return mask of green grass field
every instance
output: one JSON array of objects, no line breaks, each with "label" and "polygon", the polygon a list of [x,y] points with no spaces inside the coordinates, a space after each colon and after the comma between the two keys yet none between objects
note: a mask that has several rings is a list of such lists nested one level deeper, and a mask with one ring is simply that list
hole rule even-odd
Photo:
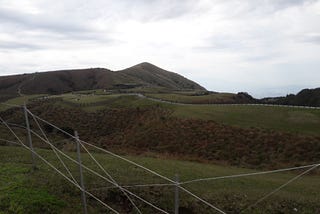
[{"label": "green grass field", "polygon": [[234,94],[230,93],[221,93],[205,95],[197,96],[191,96],[194,95],[187,92],[184,93],[182,92],[179,93],[149,93],[145,95],[148,97],[164,100],[167,101],[181,103],[210,103],[229,102],[227,101],[232,102],[232,97],[233,99]]},{"label": "green grass field", "polygon": [[[57,213],[81,213],[80,192],[63,178],[42,162],[37,160],[38,171],[32,172],[30,163],[31,159],[28,151],[19,147],[0,146],[0,205],[1,213]],[[235,213],[247,206],[295,176],[298,172],[281,173],[212,181],[185,185],[185,187],[228,213]],[[297,209],[299,213],[316,213],[320,203],[319,191],[320,185],[319,176],[309,175],[301,178],[260,204],[254,209],[243,213],[273,213],[277,211],[281,213],[296,213],[292,210]],[[184,161],[171,160],[167,158],[154,158],[151,153],[149,157],[126,156],[131,160],[158,172],[170,178],[174,178],[175,174],[179,174],[180,180],[184,181],[197,178],[209,177],[254,172],[253,170]],[[119,160],[109,155],[98,153],[93,153],[97,159],[114,178],[119,183],[125,185],[130,184],[167,183],[167,182],[141,169]],[[113,189],[105,189],[100,187],[111,187],[105,181],[85,171],[85,181],[87,189],[103,199],[114,208],[120,210],[125,204],[119,192]],[[174,187],[140,187],[130,188],[130,190],[160,207],[172,213],[173,209]],[[210,208],[184,193],[180,192],[181,206],[197,213],[215,213]],[[64,170],[52,151],[41,149],[35,150],[60,169]],[[88,199],[89,213],[105,213],[105,209],[92,199]],[[83,164],[102,173],[94,164],[87,154],[82,154]],[[64,159],[74,176],[78,179],[78,166]],[[154,211],[135,199],[138,206],[146,213],[154,213]],[[75,153],[67,152],[71,157],[76,158]]]},{"label": "green grass field", "polygon": [[217,122],[229,125],[233,125],[247,128],[252,127],[257,127],[275,130],[287,131],[295,133],[318,135],[320,134],[319,128],[320,126],[320,110],[312,109],[295,108],[271,106],[254,106],[232,105],[174,105],[173,107],[175,116],[186,118],[191,118],[209,120],[213,120]]}]

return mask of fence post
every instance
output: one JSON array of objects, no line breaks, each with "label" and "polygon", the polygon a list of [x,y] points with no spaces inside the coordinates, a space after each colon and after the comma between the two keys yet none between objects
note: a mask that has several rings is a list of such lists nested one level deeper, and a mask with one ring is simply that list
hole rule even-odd
[{"label": "fence post", "polygon": [[80,142],[79,138],[78,133],[79,132],[75,131],[74,134],[76,138],[77,153],[79,165],[80,179],[80,184],[82,189],[81,191],[81,195],[83,207],[83,213],[86,214],[87,214],[87,203],[86,199],[84,183],[83,178],[82,165],[81,161],[80,146]]},{"label": "fence post", "polygon": [[28,138],[27,137],[29,145],[29,146],[31,150],[32,160],[32,170],[36,170],[35,156],[34,151],[32,140],[30,128],[30,125],[28,115],[26,104],[25,102],[24,105],[24,111],[26,126]]},{"label": "fence post", "polygon": [[175,186],[175,209],[174,213],[177,214],[179,214],[179,177],[177,173],[175,176],[176,185]]}]

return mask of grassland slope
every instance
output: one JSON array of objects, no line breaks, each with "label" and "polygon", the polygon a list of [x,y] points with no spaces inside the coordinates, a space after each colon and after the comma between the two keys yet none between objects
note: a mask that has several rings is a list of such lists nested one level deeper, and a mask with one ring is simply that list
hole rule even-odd
[{"label": "grassland slope", "polygon": [[[31,165],[30,152],[19,147],[9,146],[0,146],[0,209],[2,213],[22,213],[26,214],[41,213],[55,213],[70,214],[82,212],[80,191],[37,158],[37,171],[31,171]],[[280,173],[231,179],[215,180],[210,182],[192,183],[184,187],[226,212],[232,214],[240,213],[247,205],[252,204],[267,193],[272,191],[301,172],[294,172],[290,173]],[[242,213],[244,214],[259,213],[263,214],[276,213],[299,213],[304,214],[319,213],[319,202],[318,191],[320,187],[319,176],[305,175],[263,202]],[[182,182],[192,179],[255,172],[255,170],[198,163],[157,158],[133,156],[126,157],[172,179],[177,172]],[[164,181],[124,162],[105,154],[92,153],[107,171],[121,185],[151,183],[163,183]],[[125,196],[117,189],[112,188],[103,180],[84,170],[84,177],[86,189],[121,213],[134,213],[134,209]],[[173,212],[174,186],[166,187],[142,187],[130,188],[129,190],[152,203],[171,213]],[[180,213],[187,213],[194,214],[198,213],[205,214],[213,213],[212,209],[181,191],[180,196]],[[35,149],[38,153],[63,172],[64,169],[52,151],[45,149]],[[88,213],[110,213],[92,198],[88,196]],[[90,158],[88,154],[82,153],[82,160],[83,164],[99,172],[95,164]],[[156,211],[140,201],[134,200],[143,213],[157,213]],[[77,165],[64,160],[74,176],[78,179],[79,170]],[[72,158],[76,158],[75,152],[67,152]]]}]

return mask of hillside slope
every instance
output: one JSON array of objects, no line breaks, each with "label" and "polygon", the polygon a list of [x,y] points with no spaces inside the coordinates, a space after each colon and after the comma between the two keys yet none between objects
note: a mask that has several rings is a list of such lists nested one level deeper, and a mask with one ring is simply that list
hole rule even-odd
[{"label": "hillside slope", "polygon": [[145,83],[147,83],[151,85],[152,86],[157,86],[174,89],[198,89],[205,90],[203,87],[196,83],[178,74],[171,72],[169,72],[160,68],[149,63],[144,62],[144,63],[139,64],[129,68],[119,71],[118,72],[140,80]]},{"label": "hillside slope", "polygon": [[304,89],[295,95],[291,94],[284,97],[266,98],[262,99],[262,102],[265,103],[271,104],[290,105],[307,106],[311,106],[320,107],[320,88],[316,88],[314,89]]},{"label": "hillside slope", "polygon": [[149,63],[142,63],[120,71],[112,71],[107,69],[101,68],[65,70],[18,75],[0,77],[0,94],[15,94],[19,93],[26,94],[58,94],[73,91],[96,89],[110,89],[132,87],[138,86],[151,87],[162,87],[174,90],[191,89],[205,90],[202,86],[178,74],[164,70]]}]

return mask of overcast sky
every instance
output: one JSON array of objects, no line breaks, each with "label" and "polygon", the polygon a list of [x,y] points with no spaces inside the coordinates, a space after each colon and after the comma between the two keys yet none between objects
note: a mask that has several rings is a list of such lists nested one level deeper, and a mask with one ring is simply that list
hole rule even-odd
[{"label": "overcast sky", "polygon": [[12,74],[61,69],[96,67],[104,67],[113,70],[122,69],[146,61],[168,70],[176,72],[201,84],[209,90],[234,92],[245,91],[257,97],[283,95],[297,92],[303,88],[320,87],[320,0],[151,0],[50,0],[0,0],[0,75]]}]

